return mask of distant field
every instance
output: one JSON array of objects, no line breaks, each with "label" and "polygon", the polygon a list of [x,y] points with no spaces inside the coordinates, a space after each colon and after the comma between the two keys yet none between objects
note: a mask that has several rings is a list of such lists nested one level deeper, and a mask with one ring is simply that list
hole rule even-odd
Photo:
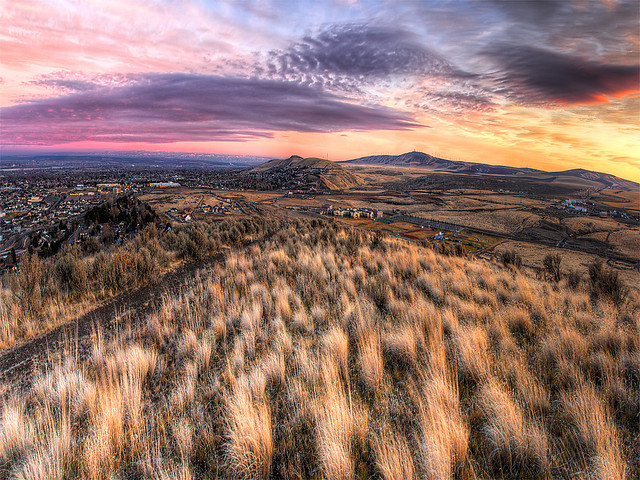
[{"label": "distant field", "polygon": [[[162,212],[174,207],[182,209],[188,206],[193,207],[200,201],[210,205],[231,200],[254,204],[257,210],[245,209],[248,214],[259,212],[288,217],[305,217],[317,215],[310,210],[325,204],[346,208],[374,208],[388,212],[399,211],[410,215],[444,221],[503,235],[515,235],[530,241],[542,240],[554,245],[565,239],[569,248],[583,248],[587,257],[608,252],[638,259],[640,248],[640,230],[613,218],[603,218],[592,216],[570,216],[551,207],[567,197],[563,195],[551,196],[530,195],[469,188],[463,188],[441,191],[426,189],[407,191],[380,189],[334,192],[322,194],[307,193],[303,199],[298,196],[287,196],[285,192],[266,192],[195,189],[163,189],[162,191],[145,195],[140,198],[147,201],[158,211]],[[423,240],[433,236],[438,232],[418,229],[414,224],[396,222],[385,224],[368,219],[355,219],[335,217],[334,221],[374,231],[400,232],[410,239]],[[370,170],[384,187],[383,179],[412,178],[425,173],[422,169],[401,169],[397,172],[385,167]],[[490,247],[502,240],[495,237],[476,236],[476,240],[460,240],[468,251]],[[525,243],[532,264],[539,264],[551,247],[542,246]],[[604,191],[610,197],[637,199],[633,192]],[[241,211],[235,211],[233,215],[242,215]],[[582,253],[576,252],[571,254],[581,257]],[[363,167],[365,174],[371,167]]]},{"label": "distant field", "polygon": [[568,218],[561,219],[562,224],[567,226],[571,233],[582,234],[600,231],[612,231],[621,228],[620,223],[613,219],[609,218],[579,217],[572,217]]},{"label": "distant field", "polygon": [[422,240],[429,239],[438,234],[440,231],[425,228],[425,229],[410,230],[404,233],[406,237]]},{"label": "distant field", "polygon": [[151,193],[139,196],[140,200],[148,203],[159,212],[163,212],[172,208],[183,209],[189,207],[194,208],[204,197],[204,204],[211,205],[217,204],[220,200],[219,198],[208,194],[205,190],[201,189],[172,188],[158,193]]},{"label": "distant field", "polygon": [[391,232],[396,231],[406,232],[408,231],[415,230],[416,226],[413,224],[402,222],[384,223],[369,219],[353,219],[341,217],[332,217],[337,221],[348,225],[355,226],[369,230],[374,231],[382,230]]},{"label": "distant field", "polygon": [[495,232],[501,234],[511,234],[526,227],[534,226],[541,219],[538,215],[528,212],[513,210],[502,211],[500,210],[488,210],[482,213],[474,212],[460,212],[443,210],[437,212],[437,216],[432,212],[425,212],[422,216],[426,218],[434,218],[448,222]]},{"label": "distant field", "polygon": [[249,202],[263,202],[277,199],[282,197],[282,192],[270,192],[248,191],[244,191],[240,192],[245,200]]},{"label": "distant field", "polygon": [[306,207],[320,207],[319,199],[304,199],[298,198],[292,197],[294,198],[281,198],[276,200],[277,204],[285,206]]},{"label": "distant field", "polygon": [[[500,238],[468,231],[464,230],[457,235],[452,232],[426,228],[421,228],[415,224],[404,222],[383,222],[366,219],[354,219],[335,217],[338,222],[372,231],[383,231],[394,232],[409,240],[428,241],[435,243],[448,243],[452,244],[458,242],[463,246],[466,251],[473,253],[491,246],[502,240]],[[438,233],[442,233],[450,239],[446,241],[440,240],[432,240]]]},{"label": "distant field", "polygon": [[[524,265],[530,267],[542,270],[544,257],[551,254],[557,254],[562,258],[561,269],[565,273],[572,270],[579,272],[582,278],[586,280],[588,277],[588,266],[599,257],[596,255],[564,249],[531,244],[526,242],[506,241],[495,247],[494,252],[498,258],[504,252],[510,250],[516,251],[522,257]],[[611,262],[609,266],[615,268],[619,273],[621,277],[627,285],[636,289],[640,289],[640,273],[637,269],[626,268],[615,262]]]},{"label": "distant field", "polygon": [[621,230],[613,232],[609,235],[609,242],[615,246],[616,250],[624,255],[627,255],[640,260],[640,228],[633,228],[635,229]]},{"label": "distant field", "polygon": [[601,194],[609,195],[619,197],[624,200],[618,201],[617,200],[604,197],[599,200],[603,203],[615,208],[622,208],[632,210],[640,210],[640,191],[634,191],[601,190]]}]

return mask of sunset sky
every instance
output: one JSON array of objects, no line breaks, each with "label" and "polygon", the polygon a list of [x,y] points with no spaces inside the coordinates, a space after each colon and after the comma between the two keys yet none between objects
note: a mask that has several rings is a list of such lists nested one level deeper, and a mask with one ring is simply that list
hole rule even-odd
[{"label": "sunset sky", "polygon": [[557,170],[583,167],[640,181],[640,2],[604,0],[466,1],[336,0],[332,1],[94,0],[0,0],[0,136],[2,152],[143,150],[244,154],[280,157],[296,154],[342,160],[373,154],[397,154],[416,149],[443,158]]}]

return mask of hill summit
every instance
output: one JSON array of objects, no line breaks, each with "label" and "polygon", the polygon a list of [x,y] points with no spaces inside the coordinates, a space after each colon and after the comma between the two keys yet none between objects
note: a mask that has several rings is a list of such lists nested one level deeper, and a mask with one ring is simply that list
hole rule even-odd
[{"label": "hill summit", "polygon": [[265,173],[271,175],[287,177],[289,187],[296,188],[314,187],[320,189],[336,190],[353,188],[364,183],[358,176],[348,171],[342,166],[329,160],[315,157],[304,158],[296,154],[286,159],[274,159],[264,163],[250,170],[251,173]]}]

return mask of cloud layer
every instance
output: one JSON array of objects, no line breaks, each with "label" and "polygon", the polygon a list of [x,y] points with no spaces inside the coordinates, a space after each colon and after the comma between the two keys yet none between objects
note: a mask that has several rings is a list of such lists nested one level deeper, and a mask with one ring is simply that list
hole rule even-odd
[{"label": "cloud layer", "polygon": [[55,98],[37,100],[2,109],[2,144],[51,144],[74,141],[152,142],[201,141],[237,141],[255,138],[271,137],[273,131],[328,132],[351,130],[402,130],[420,126],[408,115],[382,106],[355,105],[337,96],[311,87],[280,81],[222,77],[181,73],[143,75],[136,84],[112,88],[89,88],[82,82],[80,92]]},{"label": "cloud layer", "polygon": [[640,90],[640,65],[617,65],[585,60],[581,58],[529,46],[504,45],[493,47],[487,54],[499,67],[498,81],[507,96],[511,96],[520,103],[529,104],[553,103],[566,104],[586,104],[606,102],[608,97],[617,97]]}]

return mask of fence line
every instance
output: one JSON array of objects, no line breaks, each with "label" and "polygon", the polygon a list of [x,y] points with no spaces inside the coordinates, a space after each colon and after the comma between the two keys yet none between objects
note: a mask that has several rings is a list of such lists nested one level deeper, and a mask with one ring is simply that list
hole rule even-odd
[{"label": "fence line", "polygon": [[410,215],[399,214],[392,217],[391,218],[398,221],[403,221],[420,225],[430,228],[446,230],[453,231],[457,233],[463,229],[468,227],[433,219],[428,219],[414,216]]}]

